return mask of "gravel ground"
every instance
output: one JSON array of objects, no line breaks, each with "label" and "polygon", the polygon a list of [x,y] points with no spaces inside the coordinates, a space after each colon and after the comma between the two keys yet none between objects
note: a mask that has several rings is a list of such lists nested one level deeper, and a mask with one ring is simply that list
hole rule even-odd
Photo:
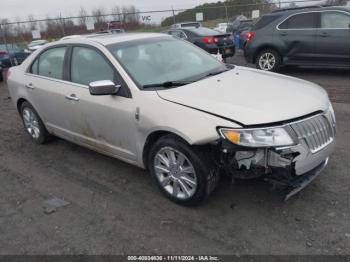
[{"label": "gravel ground", "polygon": [[[59,139],[44,146],[34,145],[24,132],[19,117],[11,102],[5,84],[0,84],[0,254],[166,254],[308,254],[350,254],[350,149],[350,102],[349,71],[298,69],[287,69],[284,73],[320,83],[328,90],[333,101],[338,120],[338,143],[336,151],[324,173],[299,195],[286,202],[282,202],[279,196],[272,192],[266,183],[259,181],[238,181],[233,185],[223,180],[216,194],[200,207],[188,208],[177,206],[164,198],[145,171]],[[64,199],[68,205],[53,209],[45,202],[53,197]]]}]

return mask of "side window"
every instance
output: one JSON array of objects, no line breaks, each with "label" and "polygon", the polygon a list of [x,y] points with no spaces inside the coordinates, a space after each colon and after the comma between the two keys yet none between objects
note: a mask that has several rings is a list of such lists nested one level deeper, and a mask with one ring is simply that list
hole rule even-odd
[{"label": "side window", "polygon": [[301,13],[303,14],[298,14],[291,17],[281,24],[279,25],[279,29],[311,29],[316,28],[316,23],[317,13]]},{"label": "side window", "polygon": [[325,12],[321,14],[321,28],[324,29],[349,29],[350,27],[350,15],[344,13],[336,12]]},{"label": "side window", "polygon": [[98,52],[92,49],[83,47],[74,47],[73,50],[71,65],[71,81],[80,84],[87,85],[92,82],[102,80],[109,80],[114,81],[114,71],[112,67],[102,55]]},{"label": "side window", "polygon": [[32,74],[38,75],[38,69],[39,59],[36,59],[34,63],[32,65],[30,71]]},{"label": "side window", "polygon": [[[37,70],[36,73],[39,75],[52,78],[59,79],[63,79],[63,69],[66,47],[59,47],[57,48],[53,48],[48,50],[41,54],[39,58],[33,65],[38,62]],[[35,73],[35,68],[31,68],[34,69],[34,73]]]},{"label": "side window", "polygon": [[181,39],[185,39],[186,38],[186,34],[183,32],[179,32],[179,36]]},{"label": "side window", "polygon": [[186,36],[182,31],[170,31],[169,34],[178,38],[179,38],[183,39],[187,37]]}]

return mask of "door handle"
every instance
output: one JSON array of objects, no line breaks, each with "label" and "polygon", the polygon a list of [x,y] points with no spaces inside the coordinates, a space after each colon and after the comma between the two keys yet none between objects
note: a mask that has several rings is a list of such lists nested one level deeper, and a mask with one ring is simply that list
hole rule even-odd
[{"label": "door handle", "polygon": [[68,96],[67,94],[65,97],[66,99],[72,101],[79,101],[80,100],[75,94],[71,94],[71,95]]},{"label": "door handle", "polygon": [[287,36],[289,34],[286,32],[281,32],[280,35],[283,36]]},{"label": "door handle", "polygon": [[324,32],[321,34],[321,37],[328,37],[330,35],[328,33]]},{"label": "door handle", "polygon": [[30,84],[26,84],[25,87],[32,90],[35,89],[35,88],[32,83],[28,83]]}]

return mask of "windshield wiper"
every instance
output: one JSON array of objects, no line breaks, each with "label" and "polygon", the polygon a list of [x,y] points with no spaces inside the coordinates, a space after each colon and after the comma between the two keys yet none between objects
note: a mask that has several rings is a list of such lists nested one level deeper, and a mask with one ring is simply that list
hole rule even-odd
[{"label": "windshield wiper", "polygon": [[149,88],[162,87],[167,88],[183,86],[189,84],[193,82],[186,81],[188,82],[182,81],[167,81],[167,82],[151,84],[148,84],[141,87],[145,88]]},{"label": "windshield wiper", "polygon": [[203,78],[204,78],[217,75],[221,74],[230,70],[231,69],[225,69],[223,70],[218,71],[214,72],[211,72],[204,76]]}]

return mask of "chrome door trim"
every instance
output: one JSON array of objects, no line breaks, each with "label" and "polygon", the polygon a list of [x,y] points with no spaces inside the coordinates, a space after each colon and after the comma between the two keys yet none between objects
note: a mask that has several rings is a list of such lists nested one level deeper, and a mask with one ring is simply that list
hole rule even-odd
[{"label": "chrome door trim", "polygon": [[59,79],[56,79],[48,77],[43,76],[30,73],[26,72],[28,73],[25,73],[25,75],[38,78],[47,80],[57,82],[59,83],[71,85],[86,89],[88,89],[90,88],[86,85],[84,85],[68,81]]}]

